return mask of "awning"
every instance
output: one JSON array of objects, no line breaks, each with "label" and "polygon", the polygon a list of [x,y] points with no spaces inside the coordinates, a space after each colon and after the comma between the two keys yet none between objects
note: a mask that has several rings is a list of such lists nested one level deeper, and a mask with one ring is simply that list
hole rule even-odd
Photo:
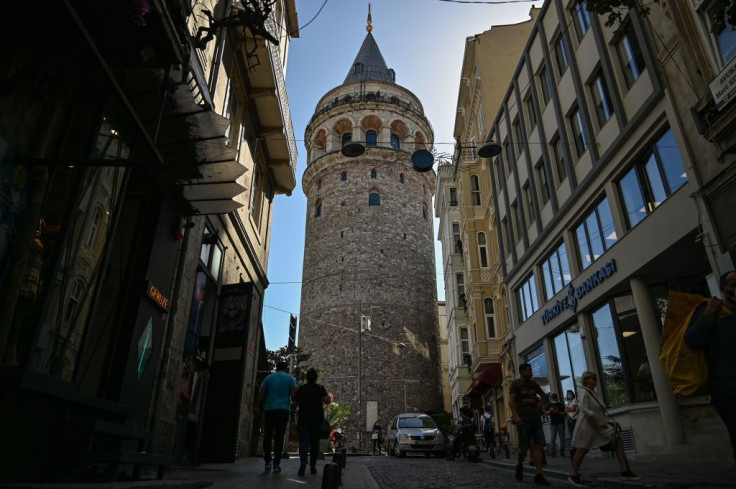
[{"label": "awning", "polygon": [[495,387],[501,384],[503,380],[503,374],[501,364],[495,362],[481,371],[469,387],[466,393],[467,396],[481,396],[487,392],[490,388]]}]

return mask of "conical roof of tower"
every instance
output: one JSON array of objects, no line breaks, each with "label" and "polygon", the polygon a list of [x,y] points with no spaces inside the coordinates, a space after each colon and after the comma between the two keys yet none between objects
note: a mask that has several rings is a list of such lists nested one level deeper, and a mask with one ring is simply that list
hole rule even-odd
[{"label": "conical roof of tower", "polygon": [[[348,84],[363,81],[380,81],[384,82],[395,83],[395,75],[393,70],[389,69],[371,32],[369,31],[366,36],[358,53],[343,84]],[[356,66],[361,67],[356,70]]]}]

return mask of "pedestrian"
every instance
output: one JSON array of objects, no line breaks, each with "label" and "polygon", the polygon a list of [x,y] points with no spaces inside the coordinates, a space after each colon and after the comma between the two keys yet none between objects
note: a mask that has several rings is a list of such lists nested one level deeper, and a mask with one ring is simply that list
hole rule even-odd
[{"label": "pedestrian", "polygon": [[550,398],[551,399],[545,414],[549,416],[550,424],[550,439],[549,447],[550,455],[554,457],[556,454],[556,438],[559,438],[559,452],[561,456],[565,456],[565,443],[566,439],[565,432],[565,420],[566,416],[565,411],[565,405],[559,401],[558,395],[555,393],[551,393]]},{"label": "pedestrian", "polygon": [[303,476],[309,462],[311,475],[317,473],[316,465],[319,458],[320,431],[324,420],[324,406],[331,402],[331,398],[323,385],[317,384],[318,374],[314,368],[310,368],[306,375],[307,383],[300,386],[296,391],[295,400],[298,405],[298,415],[297,428],[299,444],[300,467],[297,474]]},{"label": "pedestrian", "polygon": [[[565,411],[566,415],[567,431],[570,439],[572,438],[576,424],[577,418],[579,412],[578,407],[578,401],[573,390],[567,390],[566,395],[566,402]],[[571,460],[575,452],[575,448],[571,446],[570,454]]]},{"label": "pedestrian", "polygon": [[375,454],[377,452],[379,456],[381,454],[382,434],[382,429],[378,421],[375,421],[371,431],[372,447],[372,453]]},{"label": "pedestrian", "polygon": [[484,413],[481,417],[483,422],[483,433],[487,448],[490,452],[493,445],[494,431],[494,419],[491,410],[490,406],[487,406]]},{"label": "pedestrian", "polygon": [[726,425],[729,434],[734,460],[736,461],[736,405],[736,364],[733,360],[733,349],[736,344],[736,270],[722,274],[719,281],[722,299],[712,298],[698,310],[685,335],[685,342],[694,350],[705,350],[708,365],[711,402],[716,411]]},{"label": "pedestrian", "polygon": [[519,438],[518,462],[516,468],[515,477],[517,481],[521,482],[523,478],[523,462],[530,445],[536,469],[534,481],[535,484],[547,486],[551,484],[544,478],[542,473],[544,437],[541,418],[542,414],[542,406],[547,402],[547,396],[538,384],[532,380],[532,368],[530,364],[524,363],[519,366],[520,378],[511,383],[509,400],[512,413],[512,421],[517,427]]},{"label": "pedestrian", "polygon": [[272,466],[271,461],[272,437],[275,437],[273,456],[273,473],[281,472],[280,464],[283,448],[285,431],[289,418],[292,402],[296,393],[297,387],[294,377],[286,372],[287,366],[286,362],[281,361],[276,363],[276,372],[269,374],[264,380],[258,393],[253,415],[258,416],[260,412],[260,407],[265,398],[265,408],[264,437],[263,444],[265,467],[266,472],[271,471]]},{"label": "pedestrian", "polygon": [[453,461],[455,457],[462,455],[462,444],[467,441],[469,443],[474,434],[475,430],[472,411],[468,406],[464,406],[459,409],[460,416],[458,422],[456,435],[453,441],[451,452],[449,459]]},{"label": "pedestrian", "polygon": [[572,446],[576,448],[572,463],[571,473],[567,480],[575,487],[584,487],[579,473],[579,469],[585,456],[590,449],[600,447],[612,443],[611,448],[619,462],[621,471],[620,476],[623,481],[637,481],[642,479],[630,470],[621,437],[617,435],[612,441],[609,435],[611,428],[607,420],[607,414],[602,402],[598,398],[594,391],[597,384],[597,375],[587,370],[582,377],[583,386],[578,405],[579,413],[572,439]]}]

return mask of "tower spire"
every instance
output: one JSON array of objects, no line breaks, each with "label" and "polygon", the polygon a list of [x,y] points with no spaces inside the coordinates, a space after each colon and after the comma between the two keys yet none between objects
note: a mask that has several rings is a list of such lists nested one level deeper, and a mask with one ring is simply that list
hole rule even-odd
[{"label": "tower spire", "polygon": [[367,32],[371,33],[373,28],[372,25],[371,6],[371,5],[369,2],[368,11],[367,24],[366,28]]}]

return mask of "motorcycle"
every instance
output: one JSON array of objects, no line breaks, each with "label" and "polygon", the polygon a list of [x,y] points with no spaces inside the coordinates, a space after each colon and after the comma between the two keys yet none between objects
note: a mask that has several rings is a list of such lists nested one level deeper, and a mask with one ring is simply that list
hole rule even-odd
[{"label": "motorcycle", "polygon": [[473,462],[477,462],[479,459],[481,451],[472,428],[463,428],[458,435],[462,438],[458,447],[455,442],[456,437],[450,435],[450,442],[448,445],[448,453],[447,460],[453,460],[457,457],[462,456],[467,460]]}]

